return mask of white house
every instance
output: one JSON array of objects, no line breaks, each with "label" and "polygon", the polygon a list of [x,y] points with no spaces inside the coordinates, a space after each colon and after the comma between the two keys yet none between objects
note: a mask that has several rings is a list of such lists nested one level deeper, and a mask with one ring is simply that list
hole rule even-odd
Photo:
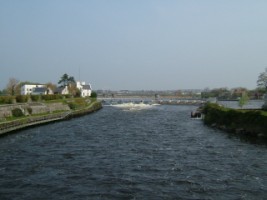
[{"label": "white house", "polygon": [[42,95],[53,94],[53,91],[45,85],[39,84],[26,84],[21,87],[21,95]]},{"label": "white house", "polygon": [[37,84],[38,85],[34,84],[26,84],[22,86],[21,89],[21,95],[28,95],[32,94],[34,89],[37,88],[46,88],[46,87],[45,85]]},{"label": "white house", "polygon": [[76,83],[76,87],[80,90],[82,98],[83,97],[87,97],[91,96],[92,90],[91,85],[89,84],[85,84],[85,82],[81,82],[77,81]]},{"label": "white house", "polygon": [[56,89],[54,92],[54,94],[58,94],[67,95],[69,94],[69,90],[67,86],[63,87],[65,86],[61,86],[57,88]]},{"label": "white house", "polygon": [[32,95],[46,95],[53,94],[53,92],[50,88],[46,87],[36,87],[38,88],[33,88],[32,91]]}]

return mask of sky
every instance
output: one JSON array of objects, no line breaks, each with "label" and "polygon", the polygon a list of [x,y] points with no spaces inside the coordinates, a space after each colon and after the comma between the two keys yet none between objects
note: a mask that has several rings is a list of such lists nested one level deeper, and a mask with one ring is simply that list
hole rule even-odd
[{"label": "sky", "polygon": [[4,89],[10,78],[15,78],[20,81],[27,81],[43,83],[52,82],[56,84],[64,73],[91,84],[93,89],[114,90],[163,90],[196,89],[228,87],[228,88],[243,87],[253,89],[257,87],[256,82],[259,74],[264,71],[267,66],[267,0],[225,0],[221,1],[207,0],[50,0],[0,0],[0,89]]}]

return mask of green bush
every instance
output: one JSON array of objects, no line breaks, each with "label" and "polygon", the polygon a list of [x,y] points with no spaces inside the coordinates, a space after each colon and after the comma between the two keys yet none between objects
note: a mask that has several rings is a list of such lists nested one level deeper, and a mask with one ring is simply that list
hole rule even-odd
[{"label": "green bush", "polygon": [[27,110],[30,115],[32,114],[32,108],[31,107],[27,107]]},{"label": "green bush", "polygon": [[17,95],[16,98],[16,102],[19,103],[26,103],[28,100],[28,96],[24,95]]},{"label": "green bush", "polygon": [[97,98],[97,93],[93,91],[91,94],[91,98]]},{"label": "green bush", "polygon": [[33,102],[38,102],[40,100],[40,96],[38,95],[31,95],[31,98]]},{"label": "green bush", "polygon": [[69,94],[67,95],[62,95],[63,99],[66,98],[71,98],[71,95]]},{"label": "green bush", "polygon": [[55,100],[56,99],[56,95],[41,95],[41,99],[45,101]]},{"label": "green bush", "polygon": [[12,104],[14,99],[14,97],[12,96],[1,96],[0,99],[0,104]]},{"label": "green bush", "polygon": [[62,99],[69,98],[72,96],[70,95],[66,95],[55,94],[51,95],[41,95],[41,99],[45,101],[59,100]]},{"label": "green bush", "polygon": [[77,109],[77,105],[73,102],[69,102],[71,103],[68,103],[69,108],[73,110]]},{"label": "green bush", "polygon": [[267,116],[263,113],[265,112],[254,110],[241,110],[225,108],[220,106],[216,104],[207,104],[204,108],[204,112],[205,116],[204,119],[204,123],[208,125],[216,124],[218,126],[225,126],[226,128],[235,130],[236,129],[243,129],[249,132],[254,133],[264,133],[267,137]]},{"label": "green bush", "polygon": [[17,108],[16,108],[12,110],[12,113],[13,117],[20,117],[24,116],[24,115],[21,109]]}]

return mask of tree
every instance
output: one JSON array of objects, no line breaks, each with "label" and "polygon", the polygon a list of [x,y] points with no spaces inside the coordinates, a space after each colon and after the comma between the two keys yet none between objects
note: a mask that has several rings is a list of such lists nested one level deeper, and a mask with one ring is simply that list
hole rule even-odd
[{"label": "tree", "polygon": [[97,98],[97,94],[94,90],[91,94],[91,98]]},{"label": "tree", "polygon": [[68,87],[70,94],[76,97],[80,97],[81,93],[81,92],[76,86],[75,82],[71,82],[73,83],[69,83]]},{"label": "tree", "polygon": [[14,78],[10,78],[8,83],[6,87],[7,94],[12,96],[20,94],[20,91],[19,80],[18,80]]},{"label": "tree", "polygon": [[70,76],[69,77],[66,73],[64,74],[63,75],[59,81],[58,84],[62,84],[60,85],[62,86],[66,87],[64,86],[69,86],[71,82],[72,83],[75,83],[75,81],[74,77]]},{"label": "tree", "polygon": [[259,77],[258,75],[257,85],[262,88],[265,88],[267,91],[267,67],[266,67],[264,72],[260,73]]},{"label": "tree", "polygon": [[240,98],[238,103],[241,108],[243,108],[244,105],[247,104],[248,100],[249,102],[249,98],[247,92],[243,92],[241,97]]},{"label": "tree", "polygon": [[56,85],[50,82],[49,82],[45,84],[47,88],[49,88],[54,91],[57,87]]}]

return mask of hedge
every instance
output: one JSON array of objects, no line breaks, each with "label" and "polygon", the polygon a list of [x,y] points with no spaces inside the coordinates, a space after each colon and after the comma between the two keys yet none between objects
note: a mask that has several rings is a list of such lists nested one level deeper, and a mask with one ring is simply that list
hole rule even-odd
[{"label": "hedge", "polygon": [[1,96],[0,99],[0,104],[12,104],[15,98],[12,96]]},{"label": "hedge", "polygon": [[266,112],[261,111],[257,110],[239,110],[235,109],[225,108],[216,104],[213,104],[209,103],[204,106],[203,112],[205,116],[204,119],[204,123],[208,125],[215,125],[218,127],[224,127],[228,130],[233,130],[241,129],[248,133],[256,134],[260,133],[265,135],[267,138],[267,117]]},{"label": "hedge", "polygon": [[29,97],[30,96],[22,95],[18,95],[14,98],[16,98],[16,102],[19,103],[26,103],[28,101]]}]

